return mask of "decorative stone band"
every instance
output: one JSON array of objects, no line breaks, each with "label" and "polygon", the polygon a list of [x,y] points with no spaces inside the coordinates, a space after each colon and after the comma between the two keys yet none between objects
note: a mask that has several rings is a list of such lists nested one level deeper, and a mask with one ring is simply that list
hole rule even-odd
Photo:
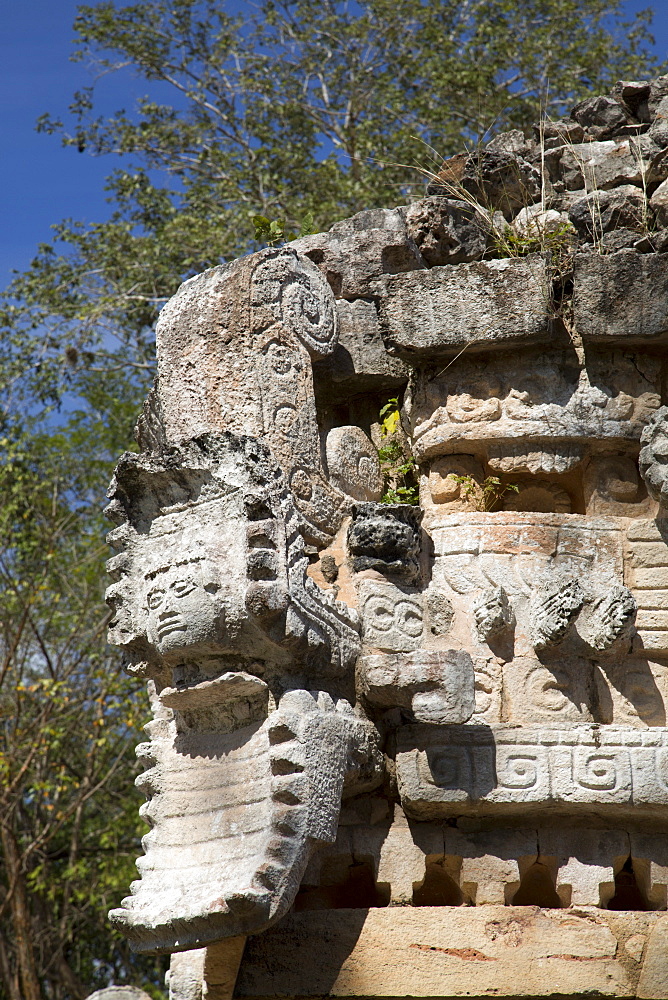
[{"label": "decorative stone band", "polygon": [[604,808],[610,818],[640,818],[668,804],[668,729],[635,730],[624,728],[585,726],[565,730],[476,726],[414,726],[402,728],[397,735],[397,780],[403,806],[411,817],[424,820],[471,813],[487,815],[535,812],[581,813]]}]

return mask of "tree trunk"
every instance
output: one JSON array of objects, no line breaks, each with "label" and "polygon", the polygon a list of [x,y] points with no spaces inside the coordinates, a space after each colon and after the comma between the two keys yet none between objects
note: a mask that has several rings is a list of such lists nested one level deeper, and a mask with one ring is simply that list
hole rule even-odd
[{"label": "tree trunk", "polygon": [[9,890],[13,887],[10,903],[10,908],[21,988],[21,1000],[43,1000],[42,994],[36,971],[32,941],[30,912],[20,850],[14,832],[8,825],[0,824],[0,840],[3,852]]},{"label": "tree trunk", "polygon": [[0,936],[0,977],[5,986],[9,1000],[22,1000],[18,977],[16,971],[12,969],[10,957],[5,946],[4,942]]}]

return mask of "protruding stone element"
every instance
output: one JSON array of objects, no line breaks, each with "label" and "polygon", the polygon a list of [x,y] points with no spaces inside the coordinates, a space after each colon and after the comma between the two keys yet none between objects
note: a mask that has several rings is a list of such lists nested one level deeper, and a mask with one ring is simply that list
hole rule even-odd
[{"label": "protruding stone element", "polygon": [[374,655],[362,657],[358,669],[358,683],[360,692],[371,704],[386,708],[402,708],[416,721],[440,724],[467,722],[473,713],[475,705],[473,664],[470,655],[462,650],[433,651],[419,650],[405,655]]},{"label": "protruding stone element", "polygon": [[326,444],[327,467],[330,480],[341,491],[357,501],[379,501],[383,491],[383,482],[377,450],[366,434],[358,426],[343,426],[332,429],[327,435]]},{"label": "protruding stone element", "polygon": [[628,588],[615,583],[594,599],[583,621],[578,621],[578,631],[582,638],[594,649],[600,651],[606,650],[619,640],[630,637],[637,609],[636,601]]},{"label": "protruding stone element", "polygon": [[500,726],[410,726],[401,727],[397,737],[397,780],[403,808],[408,816],[417,820],[433,820],[464,815],[482,816],[531,815],[539,807],[541,814],[586,815],[604,806],[621,818],[660,817],[668,800],[662,772],[664,748],[668,747],[668,729],[637,730],[580,725],[571,729]]},{"label": "protruding stone element", "polygon": [[640,471],[651,496],[660,503],[668,503],[668,407],[664,406],[657,410],[644,430],[641,439],[642,448],[639,459]]},{"label": "protruding stone element", "polygon": [[582,445],[565,441],[552,443],[547,442],[529,447],[524,443],[495,443],[490,446],[488,454],[489,465],[493,470],[506,473],[528,472],[532,474],[544,473],[549,474],[563,474],[578,466],[583,461],[584,449]]},{"label": "protruding stone element", "polygon": [[481,642],[486,642],[508,629],[514,623],[514,615],[507,595],[503,587],[499,586],[481,592],[473,605],[474,620],[476,633]]},{"label": "protruding stone element", "polygon": [[402,504],[388,505],[365,503],[359,503],[354,506],[352,523],[348,531],[348,547],[352,557],[353,570],[357,573],[372,570],[412,583],[417,582],[420,574],[419,559],[421,545],[420,526],[422,511],[418,508]]},{"label": "protruding stone element", "polygon": [[584,603],[585,596],[577,579],[558,575],[554,579],[537,586],[532,597],[532,636],[535,649],[541,649],[561,642]]},{"label": "protruding stone element", "polygon": [[[369,789],[381,779],[377,732],[364,720],[358,719],[345,701],[334,702],[327,694],[296,689],[285,693],[279,706],[261,726],[254,725],[233,734],[179,733],[171,720],[153,722],[151,743],[140,749],[152,766],[140,778],[137,785],[151,795],[143,814],[154,827],[142,843],[147,854],[138,863],[142,878],[132,885],[133,894],[109,915],[140,951],[174,951],[263,930],[289,909],[315,846],[335,841],[339,809],[346,780],[354,792]],[[185,832],[181,816],[191,816]],[[183,756],[190,762],[184,772]]]}]

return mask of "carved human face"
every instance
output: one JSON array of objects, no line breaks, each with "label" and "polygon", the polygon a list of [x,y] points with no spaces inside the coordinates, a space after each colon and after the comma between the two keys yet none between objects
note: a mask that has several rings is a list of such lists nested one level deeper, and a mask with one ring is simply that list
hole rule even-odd
[{"label": "carved human face", "polygon": [[225,609],[220,594],[221,589],[207,565],[201,562],[192,562],[184,565],[173,566],[153,574],[146,582],[147,637],[159,653],[163,655],[176,650],[185,651],[201,644],[212,643],[225,632]]}]

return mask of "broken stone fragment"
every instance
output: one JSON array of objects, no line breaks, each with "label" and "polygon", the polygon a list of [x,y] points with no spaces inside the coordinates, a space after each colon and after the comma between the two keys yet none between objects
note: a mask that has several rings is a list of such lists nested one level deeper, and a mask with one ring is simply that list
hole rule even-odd
[{"label": "broken stone fragment", "polygon": [[664,180],[656,189],[652,195],[650,201],[650,205],[655,215],[656,221],[659,226],[664,226],[668,225],[668,180]]},{"label": "broken stone fragment", "polygon": [[541,187],[541,179],[539,170],[517,153],[487,147],[484,151],[471,154],[467,161],[461,183],[463,188],[486,208],[499,210],[508,221],[526,204],[535,202],[540,195]]},{"label": "broken stone fragment", "polygon": [[420,524],[423,513],[419,507],[401,504],[358,503],[353,506],[353,519],[348,531],[347,541],[354,571],[358,573],[368,570],[373,570],[411,582],[417,581],[420,574],[419,559],[421,544]]},{"label": "broken stone fragment", "polygon": [[[480,259],[491,242],[493,223],[485,211],[465,201],[452,198],[430,197],[408,206],[406,220],[408,233],[415,242],[428,266],[464,263]],[[501,216],[501,223],[506,224]]]},{"label": "broken stone fragment", "polygon": [[600,239],[603,234],[619,228],[641,232],[647,228],[649,220],[647,204],[643,191],[634,185],[623,185],[610,190],[591,192],[572,204],[567,215],[581,239],[589,241]]},{"label": "broken stone fragment", "polygon": [[643,186],[643,179],[648,180],[652,161],[661,150],[647,135],[616,140],[598,141],[564,145],[545,152],[545,165],[551,182],[563,182],[567,190],[577,190],[585,188],[589,191],[596,191],[628,184]]},{"label": "broken stone fragment", "polygon": [[535,649],[539,650],[556,644],[562,641],[574,620],[584,604],[585,596],[576,578],[558,578],[539,584],[534,590],[530,604],[532,641]]},{"label": "broken stone fragment", "polygon": [[305,237],[292,242],[289,247],[312,261],[326,278],[335,296],[350,299],[373,295],[377,288],[378,281],[385,275],[391,275],[425,267],[425,263],[414,241],[407,231],[404,211],[397,209],[365,212],[335,225],[329,233]]},{"label": "broken stone fragment", "polygon": [[622,105],[611,96],[602,95],[588,98],[574,107],[571,112],[571,117],[584,128],[595,126],[610,132],[628,123],[629,117]]},{"label": "broken stone fragment", "polygon": [[660,101],[656,109],[654,120],[651,125],[648,134],[654,143],[662,149],[668,146],[668,96],[664,96]]},{"label": "broken stone fragment", "polygon": [[650,81],[619,81],[612,87],[611,96],[622,105],[628,114],[640,122],[649,123],[649,111],[647,103],[650,93]]},{"label": "broken stone fragment", "polygon": [[540,241],[544,236],[554,233],[568,225],[569,219],[567,214],[553,209],[546,209],[539,203],[522,209],[513,220],[511,224],[513,230],[519,236]]},{"label": "broken stone fragment", "polygon": [[481,642],[487,642],[507,630],[514,622],[513,612],[505,590],[500,586],[483,591],[474,602],[473,611],[476,635]]}]

